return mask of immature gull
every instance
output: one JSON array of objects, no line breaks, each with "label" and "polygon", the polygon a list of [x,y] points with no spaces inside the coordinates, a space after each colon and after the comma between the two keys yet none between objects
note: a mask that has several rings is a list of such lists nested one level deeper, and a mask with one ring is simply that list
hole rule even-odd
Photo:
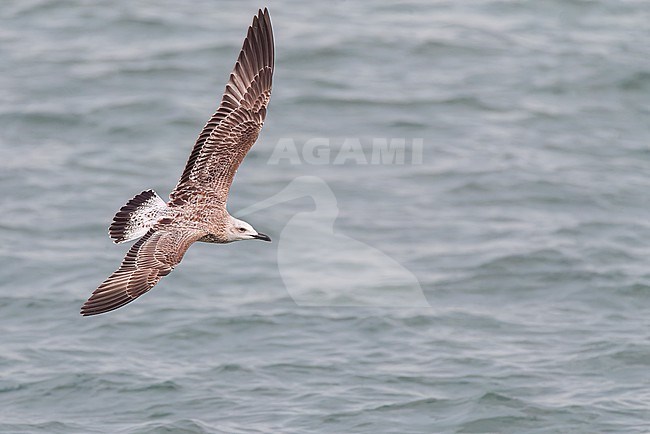
[{"label": "immature gull", "polygon": [[266,107],[270,99],[274,64],[274,46],[272,29],[268,9],[259,11],[248,31],[246,38],[225,90],[220,106],[200,133],[179,182],[170,195],[170,200],[166,203],[152,190],[146,190],[132,198],[115,216],[109,230],[110,237],[117,243],[140,238],[127,253],[119,269],[100,285],[81,308],[81,314],[85,316],[100,314],[122,307],[148,291],[176,266],[192,243],[199,241],[211,243],[227,243],[240,240],[255,239],[270,241],[269,236],[257,232],[250,224],[232,217],[225,208],[230,187],[238,167],[258,137],[266,115]]}]

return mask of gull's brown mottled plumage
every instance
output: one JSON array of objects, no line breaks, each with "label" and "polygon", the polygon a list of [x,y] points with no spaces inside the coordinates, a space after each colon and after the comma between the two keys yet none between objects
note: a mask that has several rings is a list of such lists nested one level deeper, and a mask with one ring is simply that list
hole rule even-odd
[{"label": "gull's brown mottled plumage", "polygon": [[217,195],[218,199],[225,202],[235,173],[244,157],[255,142],[263,124],[266,114],[266,107],[270,98],[274,63],[274,44],[269,14],[266,9],[254,18],[224,93],[221,105],[203,129],[194,147],[178,184],[170,196],[173,202],[174,198],[182,198],[187,191],[192,192],[196,189],[208,190]]},{"label": "gull's brown mottled plumage", "polygon": [[[224,243],[234,241],[226,230],[230,217],[226,209],[228,193],[237,169],[259,135],[266,115],[266,107],[270,99],[274,61],[274,44],[269,12],[265,9],[255,16],[228,82],[219,108],[202,130],[194,146],[182,175],[166,206],[156,202],[157,195],[151,190],[145,191],[128,202],[116,215],[110,230],[111,237],[117,242],[129,241],[134,233],[140,235],[150,228],[129,250],[119,268],[95,290],[81,310],[81,314],[87,316],[108,312],[123,306],[148,291],[178,264],[191,244],[197,241]],[[270,241],[266,235],[255,232],[251,237]],[[150,225],[145,227],[148,217],[157,219]]]}]

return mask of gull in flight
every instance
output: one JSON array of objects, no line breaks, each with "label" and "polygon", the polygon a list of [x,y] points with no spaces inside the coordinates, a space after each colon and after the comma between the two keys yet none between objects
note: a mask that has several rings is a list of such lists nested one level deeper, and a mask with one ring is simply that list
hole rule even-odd
[{"label": "gull in flight", "polygon": [[267,235],[258,232],[248,223],[230,216],[226,208],[228,194],[235,173],[259,134],[266,116],[266,108],[270,98],[274,65],[274,47],[273,34],[268,9],[263,9],[254,17],[225,90],[220,106],[202,130],[194,146],[178,184],[170,194],[167,204],[152,190],[146,190],[132,198],[115,216],[108,231],[115,244],[140,238],[129,250],[118,269],[99,286],[81,308],[81,315],[88,316],[108,312],[124,306],[148,291],[179,264],[185,252],[194,242],[223,243],[252,239],[271,241]]}]

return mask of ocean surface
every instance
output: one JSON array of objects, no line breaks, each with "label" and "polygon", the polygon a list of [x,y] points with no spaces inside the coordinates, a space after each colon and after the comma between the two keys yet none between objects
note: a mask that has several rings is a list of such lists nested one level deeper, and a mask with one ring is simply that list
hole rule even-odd
[{"label": "ocean surface", "polygon": [[[250,1],[170,1],[2,0],[0,16],[0,433],[650,433],[650,6],[646,0],[446,0],[301,2],[296,0]],[[274,239],[272,243],[194,244],[176,270],[136,302],[108,314],[84,319],[78,308],[118,265],[129,246],[112,244],[106,232],[113,215],[131,196],[152,187],[165,199],[177,181],[200,129],[216,108],[253,14],[268,5],[275,30],[277,56],[274,89],[263,133],[235,178],[228,208]]]}]

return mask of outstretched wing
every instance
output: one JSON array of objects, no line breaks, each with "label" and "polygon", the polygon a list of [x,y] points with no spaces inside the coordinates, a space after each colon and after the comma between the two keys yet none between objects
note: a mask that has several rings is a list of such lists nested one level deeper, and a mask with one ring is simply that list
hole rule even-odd
[{"label": "outstretched wing", "polygon": [[236,171],[244,157],[255,142],[265,120],[267,104],[270,98],[274,65],[274,41],[268,9],[258,11],[249,29],[238,58],[227,85],[219,108],[203,129],[198,138],[177,186],[170,195],[171,200],[182,199],[196,191],[207,191],[224,203],[227,199],[229,189]]},{"label": "outstretched wing", "polygon": [[178,229],[159,228],[151,228],[140,240],[133,245],[126,255],[120,267],[94,291],[92,295],[81,308],[81,315],[88,316],[104,313],[121,307],[129,303],[148,291],[163,277],[170,273],[181,260],[184,254],[191,244],[201,238],[204,234],[197,232]]}]

